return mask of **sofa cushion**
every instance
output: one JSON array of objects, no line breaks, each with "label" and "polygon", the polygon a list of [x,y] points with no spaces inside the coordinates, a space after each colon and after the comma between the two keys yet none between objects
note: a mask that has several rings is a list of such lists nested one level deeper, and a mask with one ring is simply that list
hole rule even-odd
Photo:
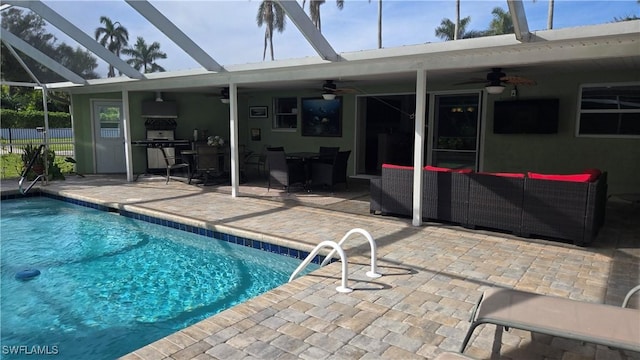
[{"label": "sofa cushion", "polygon": [[589,181],[592,182],[596,181],[600,176],[602,173],[602,171],[598,169],[594,168],[584,169],[583,173],[588,174],[590,174],[590,177]]},{"label": "sofa cushion", "polygon": [[551,174],[540,174],[536,173],[528,172],[528,178],[535,179],[551,180],[573,182],[589,182],[592,174],[569,174],[565,175]]},{"label": "sofa cushion", "polygon": [[495,173],[487,172],[479,172],[479,174],[488,175],[498,176],[502,177],[519,178],[524,178],[526,174],[522,173],[513,173],[499,172]]},{"label": "sofa cushion", "polygon": [[448,168],[431,166],[432,165],[428,165],[424,167],[424,170],[436,171],[441,172],[452,172],[452,169]]},{"label": "sofa cushion", "polygon": [[471,173],[473,169],[454,169],[442,167],[437,167],[429,165],[428,165],[424,167],[424,170],[436,171],[441,172],[446,172],[465,173]]},{"label": "sofa cushion", "polygon": [[408,166],[398,165],[388,164],[384,163],[386,164],[382,164],[382,168],[393,169],[409,170],[413,170],[414,169],[413,166]]}]

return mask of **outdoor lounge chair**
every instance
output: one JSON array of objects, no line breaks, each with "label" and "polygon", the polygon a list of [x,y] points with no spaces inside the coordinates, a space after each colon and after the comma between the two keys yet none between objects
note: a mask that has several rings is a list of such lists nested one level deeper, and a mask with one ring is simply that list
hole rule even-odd
[{"label": "outdoor lounge chair", "polygon": [[482,324],[491,324],[502,326],[507,330],[511,327],[529,331],[608,346],[613,348],[640,352],[640,309],[625,308],[631,296],[636,292],[640,291],[640,285],[633,288],[627,295],[621,307],[606,304],[577,301],[571,299],[525,292],[511,289],[493,288],[485,291],[479,300],[470,319],[471,325],[460,348],[460,353],[464,351],[476,327]]}]

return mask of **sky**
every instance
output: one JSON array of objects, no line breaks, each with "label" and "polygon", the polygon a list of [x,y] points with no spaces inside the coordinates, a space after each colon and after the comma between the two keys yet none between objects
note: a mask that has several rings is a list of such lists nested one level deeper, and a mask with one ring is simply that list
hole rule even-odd
[{"label": "sky", "polygon": [[[221,65],[231,65],[262,62],[264,43],[264,27],[258,27],[255,20],[260,0],[199,0],[168,1],[150,0],[152,4],[192,39]],[[168,58],[157,62],[168,71],[199,69],[199,65],[123,0],[102,1],[98,0],[44,0],[43,2],[93,38],[95,29],[100,26],[100,16],[107,16],[114,22],[118,22],[128,30],[130,46],[136,42],[137,37],[141,37],[149,44],[156,42],[160,43],[160,50],[167,54]],[[386,48],[443,41],[435,36],[435,30],[445,18],[455,20],[455,0],[382,0],[382,46]],[[334,0],[328,0],[321,7],[322,32],[337,53],[377,49],[378,0],[345,0],[343,10],[338,9]],[[594,0],[555,0],[553,28],[558,29],[611,22],[616,18],[636,15],[640,17],[640,3],[635,0],[600,1]],[[291,21],[287,19],[284,32],[273,34],[274,55],[276,60],[318,56]],[[467,30],[486,30],[492,18],[491,12],[493,8],[500,7],[507,11],[507,1],[461,0],[461,17],[472,17]],[[547,29],[548,0],[523,0],[530,31]],[[47,27],[48,31],[56,35],[58,41],[76,47],[77,43],[52,27]],[[108,69],[106,63],[99,59],[98,73],[104,77]],[[267,49],[267,62],[271,58]]]}]

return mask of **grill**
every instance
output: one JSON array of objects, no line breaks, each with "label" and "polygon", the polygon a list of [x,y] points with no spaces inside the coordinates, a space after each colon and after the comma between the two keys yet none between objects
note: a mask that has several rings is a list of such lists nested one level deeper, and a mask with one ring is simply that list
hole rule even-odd
[{"label": "grill", "polygon": [[152,130],[175,130],[177,126],[177,121],[173,118],[147,118],[145,121],[145,127],[147,131]]}]

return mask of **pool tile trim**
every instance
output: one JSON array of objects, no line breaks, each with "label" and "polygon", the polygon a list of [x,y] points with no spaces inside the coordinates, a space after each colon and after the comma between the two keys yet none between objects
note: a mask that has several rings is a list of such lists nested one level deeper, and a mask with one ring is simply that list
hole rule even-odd
[{"label": "pool tile trim", "polygon": [[[112,212],[117,212],[122,216],[191,233],[203,236],[210,238],[256,249],[302,260],[306,259],[310,252],[248,238],[225,233],[196,226],[184,224],[179,222],[141,214],[126,210],[62,196],[39,191],[23,195],[19,193],[2,194],[1,200],[14,199],[18,199],[26,197],[38,197],[42,196],[47,197],[77,205],[87,207],[101,211]],[[315,264],[320,264],[326,257],[318,254],[311,262]]]}]

